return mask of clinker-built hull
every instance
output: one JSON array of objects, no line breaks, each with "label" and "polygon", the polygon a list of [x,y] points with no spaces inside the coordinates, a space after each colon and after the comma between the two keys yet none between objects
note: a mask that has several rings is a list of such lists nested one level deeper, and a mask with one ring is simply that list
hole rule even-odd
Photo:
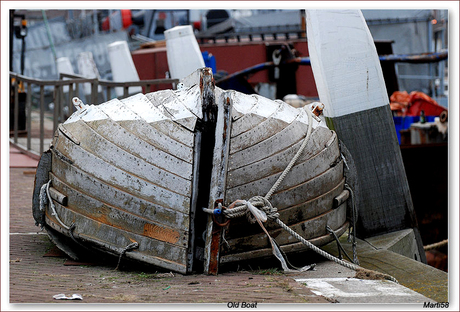
[{"label": "clinker-built hull", "polygon": [[[58,127],[49,151],[44,153],[38,166],[33,201],[33,214],[37,224],[45,228],[54,242],[76,260],[90,248],[182,273],[198,271],[205,266],[205,272],[213,265],[270,256],[272,251],[267,235],[258,224],[249,224],[246,218],[223,219],[224,226],[202,208],[213,209],[218,201],[224,207],[229,207],[233,202],[267,194],[301,146],[310,128],[310,135],[303,152],[269,199],[279,214],[279,219],[303,237],[318,246],[328,243],[334,238],[326,229],[331,227],[339,236],[348,228],[346,200],[333,201],[342,196],[345,188],[344,166],[336,134],[327,128],[320,119],[311,118],[304,109],[294,108],[283,102],[216,88],[209,69],[202,69],[183,80],[178,90],[165,90],[144,95],[140,94],[121,100],[115,99],[99,105],[82,105],[76,101],[79,110]],[[286,253],[303,251],[309,249],[271,220],[263,225]],[[217,249],[211,246],[217,238]],[[226,243],[220,244],[223,236]]]}]

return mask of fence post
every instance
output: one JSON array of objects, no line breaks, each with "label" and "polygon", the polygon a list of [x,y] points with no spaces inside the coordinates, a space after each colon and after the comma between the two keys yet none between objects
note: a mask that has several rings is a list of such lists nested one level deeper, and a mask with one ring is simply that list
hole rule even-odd
[{"label": "fence post", "polygon": [[65,105],[68,107],[68,114],[69,116],[73,114],[74,110],[74,105],[71,105],[71,103],[73,96],[73,91],[74,83],[72,82],[69,86],[69,96],[68,100]]},{"label": "fence post", "polygon": [[92,88],[91,97],[91,103],[89,104],[98,104],[98,80],[96,77],[91,84]]},{"label": "fence post", "polygon": [[17,76],[14,83],[14,109],[13,114],[14,114],[13,118],[14,126],[13,124],[14,139],[14,143],[17,143],[18,141],[18,132],[19,112],[19,103],[18,96],[19,98],[18,92],[18,88],[19,82]]},{"label": "fence post", "polygon": [[29,81],[27,84],[26,107],[26,113],[27,117],[26,121],[27,141],[27,151],[31,150],[31,130],[32,132],[31,125],[31,114],[32,108],[31,104],[32,100],[32,91],[31,84]]},{"label": "fence post", "polygon": [[[59,119],[57,123],[58,124],[63,122],[65,118],[64,115],[65,110],[64,109],[66,101],[65,98],[64,88],[61,84],[61,86],[59,86],[60,93],[59,102],[59,108],[58,112],[59,114]],[[69,83],[69,87],[70,89],[70,85]],[[56,128],[57,130],[57,127]]]},{"label": "fence post", "polygon": [[80,96],[79,91],[79,83],[77,82],[75,82],[75,96],[79,97]]},{"label": "fence post", "polygon": [[60,100],[61,86],[57,85],[55,85],[54,90],[54,98],[53,117],[53,132],[56,128],[57,129],[59,114],[59,110],[58,110],[60,103],[59,104]]},{"label": "fence post", "polygon": [[40,85],[40,144],[39,148],[40,152],[39,154],[42,155],[44,150],[43,146],[44,144],[44,113],[45,109],[44,98],[44,85]]}]

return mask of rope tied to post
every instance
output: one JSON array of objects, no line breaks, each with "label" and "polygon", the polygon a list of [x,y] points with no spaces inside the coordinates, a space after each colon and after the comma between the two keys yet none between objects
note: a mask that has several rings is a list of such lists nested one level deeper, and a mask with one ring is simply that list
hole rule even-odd
[{"label": "rope tied to post", "polygon": [[262,222],[266,222],[268,220],[274,220],[279,217],[279,213],[277,212],[277,208],[273,207],[271,203],[265,197],[259,196],[255,196],[247,200],[237,200],[232,203],[227,209],[223,210],[224,216],[229,219],[245,216],[251,224],[257,222],[258,217]]}]

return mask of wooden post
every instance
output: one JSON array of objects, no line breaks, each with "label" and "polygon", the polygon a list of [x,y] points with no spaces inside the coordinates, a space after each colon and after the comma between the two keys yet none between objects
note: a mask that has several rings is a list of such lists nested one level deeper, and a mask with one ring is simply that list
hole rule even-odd
[{"label": "wooden post", "polygon": [[321,103],[325,104],[324,114],[330,128],[334,130],[350,152],[356,165],[359,187],[356,193],[359,215],[357,226],[357,236],[364,238],[408,228],[413,228],[421,259],[416,259],[426,262],[423,246],[418,228],[412,201],[399,147],[382,71],[373,39],[360,10],[307,10],[307,36],[311,64]]},{"label": "wooden post", "polygon": [[[226,185],[227,168],[229,149],[231,122],[231,113],[230,98],[224,94],[220,94],[215,99],[217,110],[217,117],[215,125],[215,140],[213,152],[211,179],[208,208],[213,210],[219,202],[224,202]],[[217,224],[210,214],[208,217],[204,256],[204,274],[217,275],[218,271],[220,248],[221,244],[223,227]],[[212,84],[214,84],[214,80],[211,74]]]}]

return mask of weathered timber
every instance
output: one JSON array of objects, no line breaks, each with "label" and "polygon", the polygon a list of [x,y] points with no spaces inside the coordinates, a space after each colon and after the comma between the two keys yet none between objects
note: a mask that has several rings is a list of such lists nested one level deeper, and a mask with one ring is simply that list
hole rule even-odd
[{"label": "weathered timber", "polygon": [[[53,184],[68,196],[70,205],[60,204],[67,209],[86,217],[105,224],[110,225],[116,228],[127,229],[131,232],[149,237],[180,246],[187,247],[188,243],[188,218],[166,210],[153,213],[145,213],[146,208],[142,211],[134,211],[143,214],[139,215],[131,211],[124,210],[125,207],[115,207],[97,200],[83,193],[76,191],[55,177],[53,177]],[[145,218],[146,214],[150,218]],[[176,217],[179,219],[172,219]]]},{"label": "weathered timber", "polygon": [[[221,264],[243,261],[253,259],[270,257],[273,255],[272,248],[261,248],[263,249],[251,250],[239,253],[230,254],[222,255],[220,259]],[[302,242],[298,242],[294,243],[280,246],[280,248],[284,253],[288,254],[295,253],[304,252],[308,250]],[[327,234],[309,240],[309,242],[316,246],[322,246],[332,241],[333,239],[332,234]],[[341,227],[334,231],[337,236],[339,237],[347,230],[349,225],[346,221]]]},{"label": "weathered timber", "polygon": [[[134,242],[139,243],[139,248],[132,251],[127,251],[123,256],[145,262],[161,267],[182,273],[186,273],[186,267],[181,263],[185,261],[185,249],[178,248],[165,244],[163,248],[158,248],[157,242],[149,238],[143,236],[137,235],[102,224],[98,223],[86,218],[77,219],[76,228],[85,229],[81,232],[75,229],[74,237],[80,240],[83,246],[90,246],[95,244],[97,248],[104,250],[115,256],[119,256],[125,247]],[[62,234],[66,234],[67,231],[62,228],[53,217],[47,214],[46,219],[47,225]],[[102,236],[102,239],[98,238]]]},{"label": "weathered timber", "polygon": [[307,32],[311,63],[320,100],[325,104],[324,113],[330,128],[337,132],[338,137],[347,147],[353,157],[356,168],[360,192],[357,192],[358,216],[357,233],[358,237],[365,238],[408,228],[414,229],[415,237],[422,258],[422,262],[426,262],[407,180],[397,139],[381,66],[373,40],[361,11],[357,10],[307,10]]},{"label": "weathered timber", "polygon": [[[231,188],[251,182],[255,181],[263,177],[269,176],[283,171],[289,162],[296,153],[303,142],[303,137],[302,139],[290,147],[284,150],[261,160],[233,170],[229,170],[228,175],[228,187]],[[322,127],[319,127],[312,131],[312,136],[307,144],[304,152],[299,158],[297,163],[305,162],[307,159],[311,160],[319,154],[332,154],[332,159],[336,158],[340,153],[337,144],[337,137],[334,132]]]},{"label": "weathered timber", "polygon": [[[240,151],[234,153],[230,152],[229,166],[229,170],[233,170],[244,166],[251,163],[259,161],[288,148],[304,138],[307,131],[308,125],[304,111],[301,111],[295,120],[289,124],[275,135],[257,144]],[[313,120],[314,128],[318,126],[317,122]]]},{"label": "weathered timber", "polygon": [[[292,225],[297,223],[301,220],[309,220],[325,213],[325,212],[330,210],[336,197],[339,196],[344,188],[345,179],[342,179],[342,181],[329,191],[315,198],[294,206],[283,209],[278,211],[280,220],[287,225]],[[254,235],[258,233],[263,233],[263,230],[258,226],[249,225],[246,218],[237,218],[230,221],[231,225],[226,232],[226,239],[238,238],[240,237]],[[264,227],[269,231],[274,230],[279,228],[278,224],[271,222],[265,222]]]},{"label": "weathered timber", "polygon": [[[294,166],[286,177],[283,184],[277,189],[280,191],[296,186],[304,182],[312,179],[320,175],[336,164],[340,156],[340,152],[338,145],[334,147],[330,146],[311,158],[303,162],[298,161],[299,164]],[[240,196],[248,196],[246,190],[251,190],[251,193],[266,194],[277,180],[281,174],[281,172],[276,173],[266,176],[257,176],[258,172],[251,170],[247,170],[247,177],[256,176],[257,180],[252,181],[245,184],[236,186],[228,190],[229,194],[238,194],[243,194]],[[235,197],[229,195],[231,199]],[[235,179],[233,175],[231,179]]]},{"label": "weathered timber", "polygon": [[[56,203],[55,208],[60,220],[68,227],[74,224],[73,235],[75,237],[80,233],[91,236],[100,241],[108,241],[112,240],[116,246],[123,248],[131,243],[126,243],[119,238],[122,236],[132,241],[138,241],[142,236],[142,240],[152,240],[157,247],[155,251],[148,252],[156,252],[158,256],[169,258],[170,256],[166,254],[171,252],[180,254],[186,247],[184,241],[184,237],[176,230],[164,228],[158,228],[158,233],[145,233],[139,222],[133,224],[132,228],[118,227],[122,220],[115,220],[115,215],[112,219],[115,223],[111,223],[106,216],[97,220],[93,215],[91,218],[74,211]],[[65,233],[67,231],[53,215],[47,214],[47,218],[60,227],[61,231]],[[150,223],[148,224],[153,228],[154,224]],[[124,220],[126,223],[130,220]]]},{"label": "weathered timber", "polygon": [[49,187],[49,193],[51,198],[56,201],[60,204],[64,206],[67,206],[68,201],[68,197],[65,195],[61,193],[56,189],[53,187]]},{"label": "weathered timber", "polygon": [[46,151],[48,152],[43,153],[39,161],[36,172],[34,183],[34,189],[32,203],[32,213],[37,226],[42,226],[45,224],[44,213],[40,208],[40,190],[43,185],[48,182],[49,178],[49,173],[52,169],[52,156],[50,151]]},{"label": "weathered timber", "polygon": [[[217,110],[210,114],[209,119],[215,118],[215,131],[212,161],[212,170],[210,187],[208,208],[213,209],[218,207],[218,202],[223,203],[225,197],[228,161],[228,157],[230,146],[231,112],[231,96],[226,93],[219,93],[216,98],[210,96],[208,101],[216,106]],[[205,245],[204,268],[204,273],[216,275],[218,271],[221,244],[223,227],[215,222],[213,216],[209,215],[208,219]],[[212,81],[203,85],[208,87],[208,93],[214,86],[214,78]]]},{"label": "weathered timber", "polygon": [[106,161],[92,154],[78,146],[68,141],[64,140],[60,137],[55,143],[55,149],[59,150],[63,155],[72,161],[74,166],[87,173],[91,172],[91,175],[103,181],[106,181],[118,189],[124,189],[131,193],[136,194],[146,199],[152,198],[159,204],[174,209],[180,207],[188,212],[189,204],[189,198],[185,196],[165,188],[133,174],[112,166]]},{"label": "weathered timber", "polygon": [[[305,182],[294,187],[274,193],[271,199],[272,205],[280,210],[282,210],[288,207],[299,204],[319,196],[328,190],[334,187],[342,180],[343,175],[343,161],[340,161],[337,165],[311,180]],[[255,192],[247,192],[250,197],[257,195]]]},{"label": "weathered timber", "polygon": [[[170,119],[161,120],[161,122],[149,122],[126,107],[119,100],[111,100],[111,101],[97,106],[91,107],[91,116],[83,115],[81,119],[95,125],[107,123],[109,129],[113,126],[115,122],[125,129],[131,134],[168,153],[186,161],[191,162],[191,156],[193,145],[193,133],[187,130]],[[157,125],[170,124],[173,129],[166,133],[160,131],[156,129]],[[72,117],[63,124],[67,125],[73,122]],[[115,109],[111,106],[117,106]],[[115,131],[118,127],[114,127]]]},{"label": "weathered timber", "polygon": [[[175,142],[170,145],[175,145],[178,152],[175,156],[170,153],[174,151],[165,151],[151,143],[141,139],[124,129],[119,124],[108,120],[84,123],[92,130],[91,134],[96,136],[96,134],[100,136],[99,140],[104,139],[117,146],[125,152],[127,152],[137,158],[144,160],[149,163],[172,173],[186,179],[190,180],[192,175],[192,167],[191,160],[187,162],[193,149],[187,148],[181,148],[180,143]],[[79,121],[68,125],[61,125],[59,129],[64,128],[71,130],[79,130],[77,128],[83,128],[83,121]],[[183,158],[180,158],[182,154]]]},{"label": "weathered timber", "polygon": [[151,218],[162,217],[164,222],[172,222],[177,221],[178,224],[182,224],[187,223],[188,215],[187,210],[183,209],[181,210],[168,208],[154,202],[152,198],[146,199],[137,196],[124,190],[114,188],[109,184],[95,178],[57,158],[53,158],[53,168],[52,177],[57,179],[52,181],[54,186],[59,189],[58,186],[59,181],[65,181],[80,193],[85,194],[103,203],[117,207],[123,202],[123,208],[136,214],[147,218]]},{"label": "weathered timber", "polygon": [[[346,204],[344,204],[337,209],[330,210],[317,217],[291,225],[290,228],[307,240],[323,235],[327,234],[326,226],[330,226],[334,230],[339,228],[346,222]],[[232,239],[227,239],[230,249],[229,253],[235,253],[262,248],[266,248],[271,246],[266,234],[264,233],[257,233],[259,234]],[[269,232],[270,234],[276,241],[281,246],[299,241],[289,233],[283,229],[279,228]],[[258,227],[258,224],[252,224],[246,226]],[[227,252],[222,253],[227,254]]]},{"label": "weathered timber", "polygon": [[[77,111],[57,129],[49,153],[44,155],[37,180],[34,197],[34,217],[42,222],[50,237],[57,245],[74,259],[90,250],[97,250],[183,273],[202,271],[208,274],[217,274],[222,255],[224,263],[255,257],[265,257],[271,254],[267,237],[258,225],[250,225],[245,218],[226,220],[221,216],[209,214],[215,208],[224,208],[237,199],[247,200],[256,195],[264,196],[273,185],[302,145],[310,128],[310,139],[291,170],[271,196],[270,201],[278,210],[280,220],[314,244],[321,245],[334,240],[325,227],[330,226],[340,236],[348,226],[346,199],[340,199],[345,186],[344,167],[338,137],[326,127],[323,120],[310,117],[305,109],[294,108],[281,101],[271,101],[260,96],[246,95],[233,91],[224,91],[215,87],[211,69],[205,68],[199,70],[183,80],[178,90],[166,90],[144,95],[140,94],[121,100],[115,99],[100,105],[85,105],[76,99]],[[284,252],[301,252],[309,249],[270,220],[265,225],[271,236],[275,238]],[[50,181],[50,199],[54,205],[55,213],[49,203],[40,215],[37,195],[41,186]],[[339,200],[341,205],[334,207],[334,202]],[[226,244],[222,244],[223,234],[226,238]]]},{"label": "weathered timber", "polygon": [[[153,154],[151,158],[147,161],[136,154],[135,149],[122,149],[110,141],[95,132],[83,122],[78,121],[72,124],[72,128],[81,136],[87,138],[79,146],[84,151],[104,160],[112,166],[130,173],[157,185],[161,185],[172,191],[176,191],[185,196],[189,196],[191,192],[191,184],[190,180],[191,174],[191,165],[172,157],[167,157],[170,155],[161,152]],[[190,172],[187,179],[162,169],[164,167],[173,168],[176,164],[179,168],[182,165],[187,166]]]}]

